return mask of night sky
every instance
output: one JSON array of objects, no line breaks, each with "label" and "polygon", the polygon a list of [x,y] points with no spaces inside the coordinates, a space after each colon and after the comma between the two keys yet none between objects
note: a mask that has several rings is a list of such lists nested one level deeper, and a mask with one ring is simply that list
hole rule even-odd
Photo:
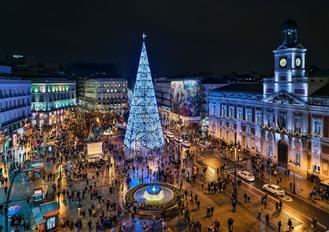
[{"label": "night sky", "polygon": [[314,64],[322,68],[329,68],[329,1],[293,0],[256,1],[246,0],[232,0],[228,1],[212,0],[138,0],[134,1],[116,0],[58,0],[54,1],[40,0],[1,0],[0,5],[1,34],[0,39],[0,56],[2,57],[7,53],[18,52],[26,55],[29,62],[36,62],[41,61],[47,64],[55,65],[78,61],[93,62],[109,62],[118,65],[120,72],[124,74],[135,73],[141,46],[141,32],[148,34],[147,43],[149,57],[153,74],[174,74],[186,72],[212,72],[220,74],[235,71],[247,71],[251,70],[271,74],[273,62],[272,50],[278,46],[281,22],[291,17],[298,23],[300,40],[304,46],[308,49],[307,64]]}]

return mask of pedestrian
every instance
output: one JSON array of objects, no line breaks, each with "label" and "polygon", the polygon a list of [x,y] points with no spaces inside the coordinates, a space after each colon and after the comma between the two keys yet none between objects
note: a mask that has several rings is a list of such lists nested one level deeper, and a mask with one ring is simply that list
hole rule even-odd
[{"label": "pedestrian", "polygon": [[282,208],[282,204],[283,204],[281,200],[279,202],[279,207],[280,211]]},{"label": "pedestrian", "polygon": [[235,212],[236,210],[236,201],[234,198],[232,201],[232,211]]},{"label": "pedestrian", "polygon": [[276,208],[276,212],[277,212],[279,207],[279,203],[277,201],[275,204]]},{"label": "pedestrian", "polygon": [[287,223],[288,225],[289,231],[293,229],[293,226],[291,218],[289,218]]},{"label": "pedestrian", "polygon": [[266,224],[266,225],[270,225],[269,219],[270,220],[269,214],[266,214],[265,218]]},{"label": "pedestrian", "polygon": [[247,202],[247,198],[248,196],[245,192],[244,197],[245,202]]},{"label": "pedestrian", "polygon": [[281,226],[282,224],[280,219],[277,224],[278,230],[278,232],[281,232]]},{"label": "pedestrian", "polygon": [[267,199],[264,199],[264,204],[263,202],[264,206],[264,209],[268,208],[267,207]]},{"label": "pedestrian", "polygon": [[313,217],[312,220],[312,226],[316,231],[317,227],[317,221],[316,217]]},{"label": "pedestrian", "polygon": [[89,232],[92,232],[92,223],[91,219],[89,219],[88,224],[88,228]]},{"label": "pedestrian", "polygon": [[262,213],[260,209],[257,214],[257,218],[260,222],[261,221],[261,217]]},{"label": "pedestrian", "polygon": [[233,230],[233,226],[234,220],[231,218],[229,218],[227,222],[228,224],[228,226],[229,232],[232,232]]}]

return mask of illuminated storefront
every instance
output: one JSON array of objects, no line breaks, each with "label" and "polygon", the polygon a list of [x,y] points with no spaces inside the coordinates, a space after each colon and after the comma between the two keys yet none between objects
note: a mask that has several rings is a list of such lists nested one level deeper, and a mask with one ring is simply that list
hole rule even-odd
[{"label": "illuminated storefront", "polygon": [[20,141],[23,139],[24,133],[23,127],[29,119],[31,115],[31,81],[26,80],[22,80],[18,78],[12,79],[7,77],[12,73],[7,73],[6,77],[0,79],[0,148],[0,152],[5,160],[10,154],[16,162],[22,162],[25,152],[25,147],[20,144]]},{"label": "illuminated storefront", "polygon": [[44,125],[52,125],[57,123],[63,121],[64,117],[64,112],[69,109],[70,109],[76,105],[76,85],[75,81],[71,81],[66,79],[60,78],[54,78],[50,79],[32,79],[32,102],[31,106],[32,110],[32,124],[40,127]]}]

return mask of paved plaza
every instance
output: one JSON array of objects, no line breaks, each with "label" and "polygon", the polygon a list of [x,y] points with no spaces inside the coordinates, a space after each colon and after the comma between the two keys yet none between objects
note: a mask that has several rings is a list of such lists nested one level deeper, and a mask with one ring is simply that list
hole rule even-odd
[{"label": "paved plaza", "polygon": [[[237,191],[237,201],[235,211],[232,205],[233,193],[234,169],[229,160],[225,160],[221,155],[222,151],[219,147],[210,150],[202,149],[193,144],[187,153],[183,148],[178,149],[177,145],[173,140],[166,143],[165,152],[155,159],[127,161],[122,150],[123,136],[119,133],[111,138],[110,142],[104,148],[109,158],[101,164],[97,165],[89,164],[83,152],[84,146],[79,147],[74,151],[72,143],[68,142],[67,138],[74,139],[75,129],[67,126],[61,130],[68,132],[60,141],[55,154],[36,155],[35,159],[44,164],[45,172],[42,178],[32,181],[26,181],[23,172],[18,172],[12,185],[9,206],[20,206],[18,214],[30,227],[19,225],[11,225],[12,231],[32,231],[34,221],[32,211],[38,204],[33,202],[32,197],[34,189],[43,188],[47,193],[45,201],[56,201],[59,205],[59,231],[215,231],[244,231],[279,231],[278,223],[281,222],[281,231],[288,231],[288,220],[290,219],[295,231],[325,231],[325,225],[323,218],[327,218],[328,212],[328,205],[324,202],[313,203],[307,196],[314,185],[307,182],[304,177],[296,175],[297,195],[292,194],[289,188],[292,176],[287,176],[280,170],[276,178],[265,173],[264,177],[259,177],[254,183],[240,182]],[[166,181],[181,189],[183,207],[178,210],[176,216],[164,218],[145,218],[132,215],[132,209],[125,206],[125,193],[132,187],[142,183],[158,182]],[[288,192],[287,197],[281,199],[268,194],[265,205],[261,202],[265,194],[261,189],[262,183],[274,182],[281,177],[281,186]],[[312,218],[315,214],[319,221],[317,230],[311,226]],[[7,196],[2,185],[0,193],[0,198],[4,205]],[[43,135],[39,138],[46,144],[49,139],[49,135]],[[181,161],[179,166],[174,165],[173,159],[176,155]],[[66,167],[69,162],[73,166],[70,173],[66,172]],[[5,226],[4,213],[0,214],[1,225]],[[162,174],[162,170],[169,170],[171,175],[166,177]],[[220,183],[225,183],[225,188],[214,190]],[[282,201],[282,208],[276,209],[276,204]],[[250,169],[250,165],[247,160],[243,167]],[[233,223],[229,229],[228,221],[232,217]],[[2,162],[0,168],[7,170]],[[63,158],[61,162],[59,158],[61,152]],[[304,212],[305,208],[309,209],[309,213]],[[219,171],[225,165],[224,171]],[[3,175],[8,177],[8,172]],[[12,171],[10,177],[14,176]]]}]

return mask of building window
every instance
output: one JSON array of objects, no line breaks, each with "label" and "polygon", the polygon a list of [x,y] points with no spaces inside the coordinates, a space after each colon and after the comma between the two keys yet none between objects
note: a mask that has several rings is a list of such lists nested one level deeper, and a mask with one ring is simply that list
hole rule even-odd
[{"label": "building window", "polygon": [[226,109],[226,105],[222,105],[222,116],[226,117],[227,115]]},{"label": "building window", "polygon": [[247,109],[246,112],[246,121],[251,122],[252,120],[252,114],[251,109]]},{"label": "building window", "polygon": [[234,108],[230,106],[229,109],[229,116],[230,118],[234,118]]},{"label": "building window", "polygon": [[262,123],[262,112],[261,111],[257,111],[257,116],[256,117],[257,123]]},{"label": "building window", "polygon": [[316,165],[313,165],[313,172],[320,173],[320,166]]},{"label": "building window", "polygon": [[269,113],[268,116],[268,126],[271,127],[273,126],[273,120],[274,122],[273,117],[273,113]]},{"label": "building window", "polygon": [[237,114],[238,120],[243,120],[243,112],[242,108],[239,108],[237,109],[238,113]]},{"label": "building window", "polygon": [[322,134],[322,124],[321,120],[316,119],[316,120],[313,121],[313,134],[321,136]]},{"label": "building window", "polygon": [[282,113],[280,113],[278,117],[278,126],[281,130],[285,128],[286,128],[286,114]]},{"label": "building window", "polygon": [[247,135],[251,135],[251,131],[250,127],[246,127],[246,133]]},{"label": "building window", "polygon": [[294,125],[294,132],[297,133],[301,133],[301,119],[299,118],[295,118]]}]

